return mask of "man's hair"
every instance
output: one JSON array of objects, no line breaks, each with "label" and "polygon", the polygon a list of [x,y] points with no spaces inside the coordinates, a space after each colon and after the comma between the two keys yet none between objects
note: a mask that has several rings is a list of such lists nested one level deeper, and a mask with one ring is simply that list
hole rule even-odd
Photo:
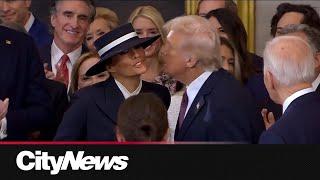
[{"label": "man's hair", "polygon": [[282,3],[277,7],[277,11],[275,15],[272,17],[271,24],[271,32],[270,32],[273,37],[276,35],[277,31],[277,25],[279,21],[283,15],[289,12],[294,12],[303,14],[304,17],[303,18],[301,24],[306,24],[317,29],[318,30],[320,30],[320,20],[319,15],[316,10],[309,5],[305,5],[301,4],[299,5],[287,3]]},{"label": "man's hair", "polygon": [[161,100],[155,94],[149,93],[142,93],[135,96],[132,96],[125,100],[121,105],[118,112],[117,128],[118,132],[124,137],[126,141],[163,141],[169,127],[167,115],[167,110],[165,106]]},{"label": "man's hair", "polygon": [[307,38],[308,42],[312,48],[314,53],[320,52],[320,31],[316,29],[305,24],[301,24],[293,25],[293,24],[285,27],[278,32],[279,35],[286,35],[292,33],[296,33],[300,32],[305,34]]},{"label": "man's hair", "polygon": [[185,16],[177,17],[171,20],[165,24],[163,28],[166,35],[171,31],[177,32],[186,36],[187,38],[184,39],[179,48],[181,48],[186,56],[195,56],[199,62],[202,67],[207,70],[213,71],[221,68],[220,43],[219,37],[208,21],[200,16],[191,15],[189,16]]},{"label": "man's hair", "polygon": [[289,87],[301,83],[312,83],[315,78],[315,63],[313,54],[311,46],[305,41],[301,38],[296,36],[279,36],[268,42],[267,41],[266,47],[264,53],[264,72],[269,71],[279,82],[281,86]]},{"label": "man's hair", "polygon": [[[93,0],[79,0],[77,1],[82,1],[86,3],[89,6],[90,10],[90,15],[89,19],[91,23],[92,22],[94,21],[94,18],[96,14],[95,4]],[[50,13],[52,15],[56,13],[57,11],[57,4],[62,1],[69,1],[67,0],[51,0]]]}]

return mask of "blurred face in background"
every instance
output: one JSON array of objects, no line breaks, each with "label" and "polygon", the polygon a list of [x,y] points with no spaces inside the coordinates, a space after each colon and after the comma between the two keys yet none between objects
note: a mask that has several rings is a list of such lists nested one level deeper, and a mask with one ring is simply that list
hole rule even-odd
[{"label": "blurred face in background", "polygon": [[[153,37],[159,35],[160,33],[158,29],[154,23],[148,18],[140,16],[136,18],[135,18],[132,24],[139,37],[140,38],[144,38]],[[161,38],[160,38],[157,40],[152,44],[149,47],[145,48],[145,54],[146,58],[157,56],[158,56],[158,53],[161,47]]]},{"label": "blurred face in background", "polygon": [[226,70],[232,74],[233,75],[234,75],[235,67],[235,58],[234,54],[231,49],[227,46],[223,44],[223,45],[220,46],[220,52],[222,59],[222,68]]},{"label": "blurred face in background", "polygon": [[22,26],[24,26],[26,23],[29,17],[29,8],[31,4],[31,0],[0,0],[0,20],[6,23],[8,22],[20,24]]},{"label": "blurred face in background", "polygon": [[203,17],[207,16],[205,15],[212,10],[218,9],[221,8],[225,8],[225,0],[206,0],[202,1],[199,5],[198,9],[199,9],[198,15]]},{"label": "blurred face in background", "polygon": [[78,74],[79,74],[78,79],[78,89],[95,84],[99,82],[105,81],[109,76],[109,73],[106,71],[93,76],[86,76],[85,74],[89,68],[90,68],[98,62],[100,60],[96,57],[91,58],[87,59],[81,64],[81,66],[79,67]]},{"label": "blurred face in background", "polygon": [[294,12],[287,12],[289,13],[285,13],[280,19],[277,25],[277,31],[276,36],[278,35],[278,31],[279,31],[285,27],[286,26],[292,24],[301,24],[302,20],[303,20],[304,16],[302,13]]},{"label": "blurred face in background", "polygon": [[217,19],[218,18],[216,18],[212,16],[212,17],[209,18],[209,21],[214,29],[215,29],[219,36],[223,37],[227,39],[229,39],[227,34],[225,32],[223,28]]},{"label": "blurred face in background", "polygon": [[105,19],[101,18],[97,18],[90,24],[88,32],[86,36],[86,42],[87,46],[90,50],[94,50],[95,49],[94,45],[94,41],[95,41],[100,37],[106,33],[110,32],[111,30],[108,23]]}]

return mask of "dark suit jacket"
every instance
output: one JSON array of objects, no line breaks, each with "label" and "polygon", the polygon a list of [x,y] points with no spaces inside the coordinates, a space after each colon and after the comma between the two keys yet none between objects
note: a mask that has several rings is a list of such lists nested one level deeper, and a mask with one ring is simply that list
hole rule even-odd
[{"label": "dark suit jacket", "polygon": [[68,97],[67,92],[67,87],[63,84],[54,80],[46,79],[45,82],[46,88],[50,95],[51,103],[51,105],[53,109],[53,113],[51,114],[51,118],[53,118],[53,120],[49,127],[46,127],[40,130],[40,135],[38,139],[41,140],[53,140],[54,137],[56,133],[58,127],[61,122],[63,116],[69,105]]},{"label": "dark suit jacket", "polygon": [[252,58],[253,67],[255,71],[255,72],[260,73],[263,71],[263,58],[253,53],[249,53],[251,60]]},{"label": "dark suit jacket", "polygon": [[249,78],[248,82],[245,85],[253,97],[258,107],[258,110],[260,113],[263,108],[269,109],[268,110],[269,112],[273,112],[274,115],[276,120],[280,118],[282,114],[282,106],[273,102],[273,101],[270,97],[264,83],[264,77],[263,73],[257,73]]},{"label": "dark suit jacket", "polygon": [[28,33],[31,35],[35,42],[37,46],[37,47],[41,47],[51,43],[52,41],[52,37],[50,33],[49,32],[48,26],[44,23],[39,20],[40,19],[35,18],[35,20],[30,29]]},{"label": "dark suit jacket", "polygon": [[8,139],[22,140],[27,138],[27,134],[32,131],[38,130],[49,125],[50,123],[50,118],[51,108],[49,103],[49,95],[45,88],[44,82],[45,78],[42,64],[40,61],[38,52],[32,38],[25,34],[0,26],[0,52],[1,56],[0,77],[0,99],[9,98],[10,100],[8,112],[6,116],[7,120],[7,127]]},{"label": "dark suit jacket", "polygon": [[253,142],[257,135],[255,133],[255,127],[257,122],[256,110],[251,97],[249,93],[242,87],[238,81],[234,79],[231,75],[224,70],[220,69],[220,70],[211,74],[199,91],[185,117],[181,129],[177,125],[175,133],[175,141],[218,141],[245,142],[249,143]]},{"label": "dark suit jacket", "polygon": [[315,92],[311,92],[296,99],[289,105],[285,112],[277,122],[271,127],[261,135],[259,143],[264,144],[320,144],[320,113],[319,109],[320,105],[320,95]]},{"label": "dark suit jacket", "polygon": [[[42,139],[49,140],[54,138],[56,131],[57,128],[61,121],[62,121],[63,115],[69,105],[68,102],[68,96],[67,89],[64,84],[63,84],[59,82],[55,82],[50,80],[46,80],[46,86],[50,95],[51,99],[51,103],[53,106],[54,114],[53,118],[55,118],[54,120],[54,124],[49,128],[51,129],[45,129],[41,131],[41,134],[40,139]],[[40,56],[41,59],[43,63],[48,63],[48,66],[49,70],[52,70],[51,63],[51,51],[52,39],[49,43],[39,48]],[[88,49],[83,44],[82,49],[82,54],[88,52]]]},{"label": "dark suit jacket", "polygon": [[[115,141],[115,128],[119,106],[125,99],[112,77],[111,77],[103,82],[79,90],[75,95],[76,100],[72,100],[72,104],[65,114],[63,120],[58,129],[55,140],[83,140],[98,141],[102,140],[107,141]],[[159,96],[163,101],[167,108],[169,107],[171,98],[168,89],[159,85],[146,82],[143,81],[141,92],[152,92]]]}]

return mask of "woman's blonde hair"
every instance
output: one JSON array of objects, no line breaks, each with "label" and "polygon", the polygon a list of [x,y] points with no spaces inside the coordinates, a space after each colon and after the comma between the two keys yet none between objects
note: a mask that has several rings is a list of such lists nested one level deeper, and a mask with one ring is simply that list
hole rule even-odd
[{"label": "woman's blonde hair", "polygon": [[151,20],[155,25],[157,29],[161,36],[162,41],[163,43],[165,36],[164,38],[164,33],[162,32],[162,28],[164,24],[165,23],[163,18],[160,12],[155,8],[151,6],[139,6],[132,12],[128,20],[131,23],[133,23],[136,18],[139,17],[144,17]]},{"label": "woman's blonde hair", "polygon": [[104,19],[107,23],[110,29],[111,30],[115,29],[119,24],[119,19],[116,13],[113,11],[107,8],[103,7],[96,7],[96,15],[94,19],[98,19],[100,18]]},{"label": "woman's blonde hair", "polygon": [[79,70],[82,64],[87,60],[91,58],[100,58],[98,54],[95,52],[88,52],[90,53],[86,53],[80,56],[78,60],[77,60],[73,66],[71,76],[71,80],[69,93],[70,95],[72,94],[78,90],[78,86]]}]

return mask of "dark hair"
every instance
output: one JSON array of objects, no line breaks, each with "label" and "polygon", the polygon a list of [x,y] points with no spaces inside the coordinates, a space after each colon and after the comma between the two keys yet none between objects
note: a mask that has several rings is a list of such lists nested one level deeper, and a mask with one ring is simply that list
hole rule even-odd
[{"label": "dark hair", "polygon": [[[237,5],[233,0],[225,0],[225,8],[226,8],[235,13],[236,13],[238,12]],[[200,5],[204,0],[199,0],[197,4],[197,9],[196,14],[199,15]]]},{"label": "dark hair", "polygon": [[166,134],[168,129],[168,125],[167,110],[161,100],[155,95],[151,93],[143,93],[131,97],[125,100],[123,104],[122,103],[120,107],[118,113],[117,129],[120,134],[124,137],[126,141],[162,141]]},{"label": "dark hair", "polygon": [[295,12],[303,14],[304,16],[302,21],[301,24],[307,24],[308,26],[316,28],[318,30],[320,30],[320,20],[319,15],[316,10],[309,5],[301,5],[303,4],[298,5],[287,3],[282,3],[277,7],[277,11],[275,15],[272,17],[271,24],[271,35],[274,37],[276,35],[277,29],[277,25],[282,16],[286,13],[291,12]]},{"label": "dark hair", "polygon": [[[90,18],[90,23],[94,21],[94,18],[96,14],[96,12],[94,0],[78,0],[81,1],[85,2],[89,7],[90,9],[90,15],[89,20]],[[55,14],[57,10],[56,7],[57,9],[57,4],[62,1],[67,1],[65,0],[51,0],[50,13],[51,15]]]},{"label": "dark hair", "polygon": [[249,76],[254,73],[253,65],[252,64],[252,60],[249,54],[249,52],[247,48],[247,33],[243,24],[241,20],[238,16],[238,15],[225,8],[221,8],[219,9],[213,10],[209,12],[206,16],[206,19],[211,19],[209,18],[214,17],[218,20],[229,39],[234,45],[236,49],[239,54],[239,60],[242,61],[243,65],[244,65],[242,69],[241,70],[242,78],[244,83],[248,80]]}]

